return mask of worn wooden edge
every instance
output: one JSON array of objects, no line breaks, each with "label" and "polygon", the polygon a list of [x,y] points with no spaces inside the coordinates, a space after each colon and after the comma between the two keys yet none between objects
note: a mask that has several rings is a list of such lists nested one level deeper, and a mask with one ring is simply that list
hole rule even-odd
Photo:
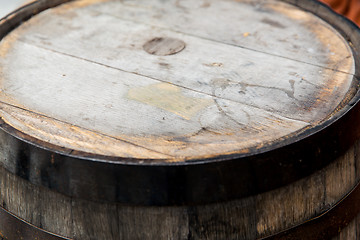
[{"label": "worn wooden edge", "polygon": [[75,0],[54,0],[50,1],[46,0],[35,0],[31,2],[27,4],[26,4],[12,12],[1,18],[0,21],[1,28],[0,29],[0,39],[1,39],[11,31],[21,24],[22,22],[26,21],[32,17],[33,16],[47,9],[55,7],[67,2],[73,1]]},{"label": "worn wooden edge", "polygon": [[[27,143],[4,132],[0,133],[2,151],[9,155],[0,159],[2,165],[11,172],[37,185],[44,186],[69,196],[95,200],[116,202],[137,205],[176,205],[209,203],[241,198],[274,189],[302,178],[325,166],[344,153],[360,136],[360,125],[355,123],[360,122],[360,105],[356,105],[351,111],[319,134],[315,134],[302,141],[261,154],[240,159],[235,159],[204,164],[152,165],[144,165],[114,164],[97,161],[84,161],[83,159],[66,156],[43,149]],[[42,175],[39,179],[29,178],[38,172]]]},{"label": "worn wooden edge", "polygon": [[[360,76],[360,69],[357,67],[352,85],[348,93],[339,105],[334,113],[317,126],[311,126],[300,130],[271,142],[265,143],[261,146],[252,147],[240,153],[220,154],[216,156],[204,156],[201,158],[186,158],[185,163],[180,161],[158,161],[155,159],[146,159],[115,157],[83,152],[54,145],[21,133],[10,126],[4,126],[8,123],[3,124],[6,132],[29,143],[48,150],[69,156],[90,160],[124,164],[161,165],[195,164],[206,163],[209,161],[222,161],[230,159],[246,157],[262,153],[300,141],[310,135],[315,134],[330,125],[351,109],[352,105],[359,100],[360,96],[356,95],[359,84],[358,76]],[[360,61],[358,58],[358,49],[360,45],[360,32],[357,26],[349,20],[336,13],[330,8],[322,3],[312,0],[281,0],[299,7],[316,15],[318,14],[317,10],[321,7],[319,17],[331,24],[335,24],[335,29],[339,31],[350,43],[354,55],[355,65],[359,66]],[[54,1],[42,0],[38,0],[22,7],[0,20],[0,40],[24,21],[41,12],[49,8],[53,8],[61,4],[77,0],[58,0]],[[356,44],[351,44],[353,42]]]},{"label": "worn wooden edge", "polygon": [[[214,204],[190,206],[154,207],[133,206],[114,203],[104,203],[72,198],[63,195],[32,184],[0,167],[1,177],[1,188],[0,201],[3,208],[10,212],[5,212],[3,217],[0,207],[0,233],[8,239],[19,239],[19,233],[28,236],[43,236],[41,229],[77,239],[120,239],[148,239],[171,239],[254,239],[276,234],[264,239],[329,239],[333,236],[341,235],[346,226],[352,221],[360,209],[357,205],[360,196],[359,181],[359,140],[351,149],[328,166],[306,178],[279,189],[255,196],[228,202],[222,202]],[[22,218],[13,218],[14,214]],[[10,223],[3,220],[10,218]],[[134,229],[139,235],[133,233]],[[48,239],[54,239],[50,235]],[[308,227],[311,222],[312,228]]]},{"label": "worn wooden edge", "polygon": [[[355,57],[356,70],[353,82],[353,92],[349,92],[345,102],[341,104],[335,114],[322,123],[281,139],[273,143],[256,148],[250,149],[249,153],[210,156],[200,159],[190,159],[184,162],[163,162],[150,159],[132,159],[90,154],[60,147],[39,140],[24,134],[2,121],[0,128],[6,133],[2,139],[15,137],[21,147],[15,150],[9,149],[15,158],[3,165],[12,172],[36,184],[45,186],[70,196],[105,201],[113,201],[132,204],[155,205],[177,205],[207,203],[230,200],[248,196],[270,190],[284,185],[304,177],[323,167],[345,151],[360,137],[360,126],[354,123],[359,122],[360,118],[359,94],[358,89],[359,63],[360,31],[356,26],[327,7],[312,0],[295,1],[291,0],[286,1],[320,16],[327,22],[334,24],[335,28],[347,39]],[[53,1],[39,0],[17,10],[0,21],[0,39],[6,35],[23,21],[48,8],[57,6],[72,0],[59,0]],[[35,182],[27,177],[27,173],[35,170],[26,165],[34,152],[40,152],[42,164],[47,166],[52,165],[55,159],[58,164],[57,174],[42,182]],[[81,174],[90,178],[106,180],[97,187],[118,188],[123,182],[127,189],[117,193],[115,197],[113,193],[88,193],[89,187],[93,187],[94,183],[75,181],[80,176],[66,176],[70,172],[76,171],[81,168]],[[74,182],[72,188],[68,187],[70,181]],[[144,194],[145,191],[152,193],[159,195]]]},{"label": "worn wooden edge", "polygon": [[358,204],[360,200],[360,182],[357,182],[356,186],[343,198],[332,207],[320,215],[314,218],[307,220],[300,224],[296,226],[271,236],[260,239],[263,240],[299,240],[303,239],[314,240],[330,239],[338,235],[341,231],[343,229],[353,221],[360,211],[360,204]]},{"label": "worn wooden edge", "polygon": [[[356,186],[344,197],[332,207],[316,217],[311,219],[306,220],[302,223],[294,227],[264,238],[259,238],[259,240],[300,240],[304,239],[313,240],[329,239],[336,236],[347,226],[353,221],[360,212],[360,206],[358,203],[360,200],[360,182],[357,182]],[[52,233],[37,227],[13,214],[0,206],[0,221],[1,229],[0,236],[4,239],[26,239],[49,240],[70,240],[72,239]]]},{"label": "worn wooden edge", "polygon": [[35,226],[16,216],[0,206],[0,224],[1,228],[0,237],[5,240],[18,239],[25,239],[48,240],[71,240],[68,238],[54,234],[39,228]]},{"label": "worn wooden edge", "polygon": [[[338,235],[341,231],[343,229],[353,221],[360,212],[360,206],[358,203],[360,200],[360,182],[357,182],[356,186],[344,197],[332,207],[316,217],[311,219],[306,220],[302,223],[294,227],[264,238],[258,238],[262,240],[299,240],[303,239],[314,240],[329,239]],[[70,240],[72,239],[52,233],[37,227],[13,214],[2,207],[0,207],[0,221],[1,229],[0,236],[4,239],[26,239],[49,240]]]}]

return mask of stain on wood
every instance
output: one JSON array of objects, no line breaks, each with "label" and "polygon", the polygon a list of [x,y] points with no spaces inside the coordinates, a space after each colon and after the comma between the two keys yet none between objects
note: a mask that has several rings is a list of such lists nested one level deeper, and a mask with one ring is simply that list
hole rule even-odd
[{"label": "stain on wood", "polygon": [[182,117],[187,120],[189,120],[200,111],[206,107],[212,104],[213,101],[210,99],[198,99],[186,97],[182,94],[180,88],[170,84],[162,83],[160,84],[152,85],[135,89],[130,89],[127,96],[130,99],[134,100],[160,108],[178,115]]},{"label": "stain on wood", "polygon": [[[38,139],[43,139],[45,142],[65,147],[69,149],[74,149],[86,152],[89,148],[95,153],[100,155],[117,156],[119,152],[127,151],[129,154],[124,157],[128,157],[138,156],[141,158],[159,158],[166,159],[170,157],[169,155],[163,154],[134,145],[122,139],[117,139],[79,127],[59,121],[55,119],[42,116],[29,111],[8,105],[3,104],[0,108],[0,112],[3,120],[13,127],[24,133],[36,131],[36,135],[31,135]],[[40,125],[40,128],[35,127]]]},{"label": "stain on wood", "polygon": [[[71,125],[114,139],[121,139],[139,147],[139,152],[145,148],[171,157],[166,161],[180,161],[202,157],[193,150],[201,146],[203,156],[247,152],[247,148],[263,146],[322,122],[331,117],[350,89],[354,72],[354,59],[346,41],[330,26],[318,18],[281,1],[259,2],[258,8],[247,2],[222,1],[218,2],[208,1],[191,9],[188,1],[175,2],[145,1],[134,2],[102,1],[79,1],[68,3],[35,16],[6,37],[0,44],[0,48],[6,49],[6,57],[0,60],[2,67],[0,100],[38,114],[68,124],[61,128],[67,131],[65,139],[72,138],[71,142],[76,142],[77,137],[71,137]],[[76,144],[75,150],[100,153],[84,143]],[[110,155],[140,157],[121,148]],[[41,130],[33,127],[25,133],[37,138],[44,135],[35,132]],[[239,12],[252,15],[251,20],[239,19]],[[282,32],[264,36],[270,27]],[[321,32],[311,26],[321,26]],[[20,58],[26,51],[28,58]],[[302,48],[293,48],[295,43]],[[202,20],[207,19],[204,26]]]},{"label": "stain on wood", "polygon": [[[189,0],[141,0],[127,1],[105,0],[82,0],[69,2],[35,15],[15,29],[0,41],[0,108],[1,126],[5,131],[0,132],[0,200],[3,208],[44,230],[75,239],[254,239],[266,237],[303,223],[322,214],[340,201],[359,180],[360,141],[344,148],[348,140],[331,134],[329,142],[341,145],[336,159],[326,159],[318,146],[314,147],[309,159],[298,159],[287,147],[298,144],[320,132],[322,124],[333,121],[357,92],[358,55],[341,32],[311,12],[286,2],[274,0],[209,0],[196,2]],[[267,188],[259,184],[273,180],[262,176],[268,169],[261,169],[265,163],[277,163],[273,170],[293,168],[302,171],[297,179],[285,171],[279,178],[281,182]],[[354,238],[358,216],[336,239]],[[209,201],[193,189],[199,189],[213,197],[213,186],[222,195],[221,202]],[[241,188],[248,195],[234,195],[229,189]],[[137,170],[132,182],[126,178],[127,170],[132,174],[134,166]],[[4,19],[0,24],[0,34],[7,30]],[[147,199],[129,203],[134,195]],[[308,161],[321,156],[324,163]],[[212,172],[201,172],[209,163]],[[183,192],[169,191],[178,185]],[[168,191],[156,195],[160,186]],[[149,174],[149,169],[156,170],[159,176]],[[243,181],[244,175],[251,176],[251,181]],[[78,166],[98,166],[91,169]],[[283,184],[281,177],[290,181]],[[312,164],[317,166],[308,170]]]},{"label": "stain on wood", "polygon": [[184,49],[186,45],[183,41],[176,39],[171,38],[157,37],[145,43],[143,47],[145,51],[149,53],[150,54],[162,56],[171,55],[178,53]]}]

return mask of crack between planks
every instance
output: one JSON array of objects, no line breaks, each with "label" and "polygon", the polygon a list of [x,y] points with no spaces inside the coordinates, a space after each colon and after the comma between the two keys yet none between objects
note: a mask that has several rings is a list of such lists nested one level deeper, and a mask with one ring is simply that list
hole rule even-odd
[{"label": "crack between planks", "polygon": [[222,42],[218,40],[197,35],[180,31],[181,30],[176,30],[168,28],[162,26],[145,23],[131,19],[129,19],[123,18],[109,13],[93,10],[95,9],[89,9],[95,13],[101,14],[115,18],[121,20],[134,23],[141,24],[151,27],[156,27],[160,29],[169,31],[188,36],[193,37],[212,42],[220,44],[234,47],[244,49],[250,51],[257,52],[263,54],[269,55],[270,56],[277,57],[309,65],[316,67],[333,71],[353,76],[357,76],[355,74],[340,70],[312,63],[284,56],[279,55],[272,53],[259,50],[251,48],[236,44],[234,44],[226,42]]},{"label": "crack between planks", "polygon": [[[18,106],[2,101],[0,101],[0,104],[3,104],[20,110],[28,112],[32,114],[40,116],[46,118],[51,119],[64,124],[73,126],[88,131],[101,135],[101,136],[109,138],[126,143],[132,145],[136,147],[142,148],[155,153],[164,155],[169,157],[176,158],[176,156],[171,155],[164,153],[145,147],[126,140],[109,135],[90,129],[64,121],[50,116],[46,116],[45,114],[40,113]],[[70,154],[74,151],[73,150],[69,152]]]},{"label": "crack between planks", "polygon": [[[26,44],[27,44],[41,49],[62,55],[80,60],[94,64],[108,68],[124,72],[137,75],[141,77],[147,78],[160,82],[165,83],[179,87],[190,91],[209,96],[213,98],[215,98],[225,100],[246,106],[252,107],[267,113],[276,117],[282,118],[286,119],[290,121],[294,121],[299,122],[303,124],[310,125],[310,123],[298,119],[294,119],[278,114],[269,111],[254,105],[245,103],[222,97],[214,95],[210,93],[203,92],[198,90],[192,89],[191,88],[174,83],[162,80],[154,77],[148,76],[135,72],[129,71],[116,67],[107,65],[103,63],[81,57],[56,50],[37,45],[23,40],[18,40]],[[266,88],[265,85],[264,88]]]}]

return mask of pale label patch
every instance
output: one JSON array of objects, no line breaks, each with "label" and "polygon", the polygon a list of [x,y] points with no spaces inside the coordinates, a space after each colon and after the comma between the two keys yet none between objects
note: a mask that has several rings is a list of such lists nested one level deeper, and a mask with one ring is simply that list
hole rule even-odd
[{"label": "pale label patch", "polygon": [[170,112],[182,117],[188,121],[200,111],[213,103],[213,99],[204,99],[188,97],[183,95],[180,88],[171,84],[163,83],[142,87],[130,89],[128,93],[127,98],[133,100],[153,106]]}]

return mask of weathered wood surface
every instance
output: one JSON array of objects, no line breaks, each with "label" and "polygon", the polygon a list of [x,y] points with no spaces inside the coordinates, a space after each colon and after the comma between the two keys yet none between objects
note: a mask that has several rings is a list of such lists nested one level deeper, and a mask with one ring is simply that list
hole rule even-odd
[{"label": "weathered wood surface", "polygon": [[[328,140],[326,134],[308,141],[318,146],[308,146],[312,151],[307,159],[298,158],[286,149],[277,156],[267,155],[262,158],[236,158],[228,168],[224,160],[212,169],[206,162],[188,164],[181,161],[197,158],[204,159],[232,153],[247,154],[275,143],[288,144],[287,140],[319,125],[347,107],[355,91],[356,59],[348,42],[332,27],[311,13],[281,1],[248,0],[168,1],[153,0],[141,1],[82,0],[68,3],[35,16],[17,28],[0,42],[0,106],[1,126],[5,131],[0,132],[0,204],[7,210],[42,229],[76,239],[254,239],[269,236],[302,223],[329,209],[351,190],[360,179],[359,140],[352,146],[358,127],[350,135],[352,120],[360,118],[354,113],[344,121],[348,125],[338,136],[331,129]],[[283,186],[293,179],[287,171],[273,181],[260,174],[266,171],[284,169],[295,170],[297,165],[302,179]],[[226,200],[210,204],[193,192],[200,186],[213,202],[212,190]],[[357,228],[355,221],[341,232],[338,239],[349,239]],[[310,172],[331,161],[324,158],[326,150],[339,156],[330,165],[316,172]],[[125,158],[130,163],[105,161],[92,154]],[[336,142],[342,146],[335,150],[327,148],[313,140],[321,139],[330,144]],[[228,189],[244,189],[245,198],[235,198]],[[265,161],[272,161],[279,165],[259,171]],[[126,170],[139,174],[129,180],[122,175]],[[164,199],[151,196],[167,188]],[[135,206],[133,196],[141,196],[141,206]],[[171,192],[177,182],[183,194]],[[160,176],[148,173],[154,165]],[[104,173],[105,166],[119,170]],[[268,189],[258,183],[271,182]],[[39,148],[21,140],[34,141]],[[78,156],[76,150],[91,154]],[[144,185],[143,178],[155,184]],[[212,170],[207,175],[200,168]],[[151,206],[152,201],[165,206]],[[101,169],[88,169],[101,164]],[[235,179],[229,183],[228,173]],[[184,197],[174,202],[174,196]],[[12,132],[18,139],[5,132]],[[237,166],[231,173],[231,166]]]},{"label": "weathered wood surface", "polygon": [[[187,1],[89,1],[83,0],[61,6],[37,15],[7,36],[0,44],[1,84],[1,114],[6,123],[23,132],[40,140],[69,149],[109,156],[162,159],[169,161],[179,161],[231,153],[248,153],[250,147],[260,148],[317,125],[331,116],[347,95],[353,81],[354,63],[352,53],[346,42],[332,27],[313,15],[279,1],[218,1],[201,1],[194,3]],[[158,37],[177,39],[185,44],[178,53],[164,56],[151,55],[143,49],[147,42]]]},{"label": "weathered wood surface", "polygon": [[[43,187],[38,187],[0,167],[0,198],[1,206],[37,226],[52,232],[76,239],[86,240],[105,239],[111,240],[120,239],[254,239],[268,236],[301,223],[318,215],[330,208],[349,192],[360,179],[358,166],[360,166],[360,146],[358,141],[345,155],[337,159],[331,164],[315,174],[282,188],[265,193],[234,201],[206,205],[186,206],[156,207],[129,206],[113,203],[104,203],[67,197]],[[356,234],[354,222],[347,226],[337,239],[356,239],[347,237]],[[1,157],[11,157],[5,156],[3,152]]]}]

